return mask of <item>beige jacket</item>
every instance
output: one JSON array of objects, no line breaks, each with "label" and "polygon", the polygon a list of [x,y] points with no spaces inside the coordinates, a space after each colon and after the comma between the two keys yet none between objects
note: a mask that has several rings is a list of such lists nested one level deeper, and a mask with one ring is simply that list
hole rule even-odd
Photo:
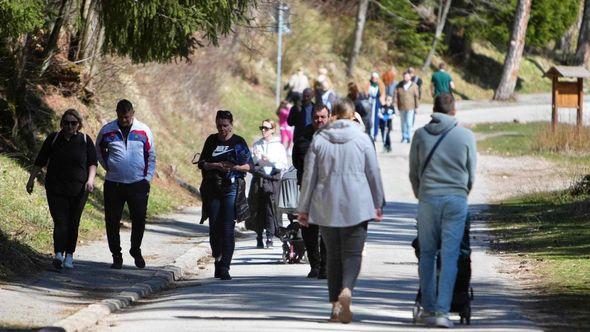
[{"label": "beige jacket", "polygon": [[394,99],[394,105],[396,105],[399,111],[404,111],[417,110],[419,106],[419,89],[417,85],[412,82],[409,88],[406,91],[403,86],[403,82],[400,82],[395,90]]}]

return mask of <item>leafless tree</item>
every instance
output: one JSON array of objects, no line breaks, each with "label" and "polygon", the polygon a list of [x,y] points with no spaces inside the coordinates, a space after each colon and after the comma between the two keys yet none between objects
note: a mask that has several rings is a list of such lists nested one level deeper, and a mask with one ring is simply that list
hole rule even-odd
[{"label": "leafless tree", "polygon": [[347,69],[347,77],[351,77],[353,72],[354,67],[361,48],[364,28],[366,21],[366,17],[369,1],[370,0],[359,0],[355,31],[353,46],[348,60]]}]

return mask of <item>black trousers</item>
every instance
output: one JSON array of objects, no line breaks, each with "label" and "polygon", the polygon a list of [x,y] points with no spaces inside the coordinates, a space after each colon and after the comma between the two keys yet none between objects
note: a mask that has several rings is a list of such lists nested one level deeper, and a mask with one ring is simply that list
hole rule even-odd
[{"label": "black trousers", "polygon": [[47,199],[49,208],[54,224],[53,238],[54,244],[54,252],[59,253],[74,254],[77,242],[79,225],[82,212],[88,197],[88,193],[83,189],[79,195],[75,196],[64,196],[47,193]]},{"label": "black trousers", "polygon": [[256,231],[258,238],[262,238],[262,234],[266,229],[266,238],[271,241],[275,234],[278,221],[278,216],[276,212],[275,205],[277,195],[280,188],[280,181],[266,181],[266,189],[272,189],[273,192],[265,191],[263,187],[258,191],[257,212],[256,214],[257,218],[257,231]]},{"label": "black trousers", "polygon": [[120,236],[120,223],[125,203],[127,203],[129,210],[132,224],[131,239],[131,247],[130,252],[132,255],[141,253],[141,245],[145,228],[147,207],[148,203],[150,188],[150,184],[146,179],[138,182],[127,184],[109,181],[105,181],[104,190],[105,217],[107,236],[109,248],[113,256],[121,257]]},{"label": "black trousers", "polygon": [[317,269],[321,271],[325,271],[326,267],[326,248],[323,240],[319,233],[319,226],[310,224],[308,227],[301,227],[302,235],[305,245],[307,253],[309,263],[311,268]]}]

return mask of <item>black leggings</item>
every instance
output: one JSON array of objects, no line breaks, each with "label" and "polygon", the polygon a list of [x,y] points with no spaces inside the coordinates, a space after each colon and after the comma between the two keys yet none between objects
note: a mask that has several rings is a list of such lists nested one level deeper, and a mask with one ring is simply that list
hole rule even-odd
[{"label": "black leggings", "polygon": [[47,199],[49,208],[54,224],[53,238],[54,242],[54,253],[60,253],[72,254],[75,252],[78,235],[78,230],[82,212],[88,197],[88,193],[83,189],[77,196],[64,196],[47,193]]}]

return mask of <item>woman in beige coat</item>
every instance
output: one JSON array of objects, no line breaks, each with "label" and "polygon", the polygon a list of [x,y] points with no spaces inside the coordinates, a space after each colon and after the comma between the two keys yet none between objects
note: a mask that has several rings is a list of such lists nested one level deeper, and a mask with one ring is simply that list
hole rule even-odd
[{"label": "woman in beige coat", "polygon": [[367,233],[367,225],[370,220],[381,220],[384,197],[382,183],[375,150],[370,138],[365,134],[358,123],[354,122],[354,104],[346,98],[334,106],[333,116],[335,120],[318,131],[314,137],[305,159],[305,170],[298,210],[299,220],[303,228],[312,223],[318,225],[327,248],[327,265],[329,296],[332,307],[331,321],[339,321],[347,324],[353,319],[350,308],[352,292],[361,267],[362,253]]}]

